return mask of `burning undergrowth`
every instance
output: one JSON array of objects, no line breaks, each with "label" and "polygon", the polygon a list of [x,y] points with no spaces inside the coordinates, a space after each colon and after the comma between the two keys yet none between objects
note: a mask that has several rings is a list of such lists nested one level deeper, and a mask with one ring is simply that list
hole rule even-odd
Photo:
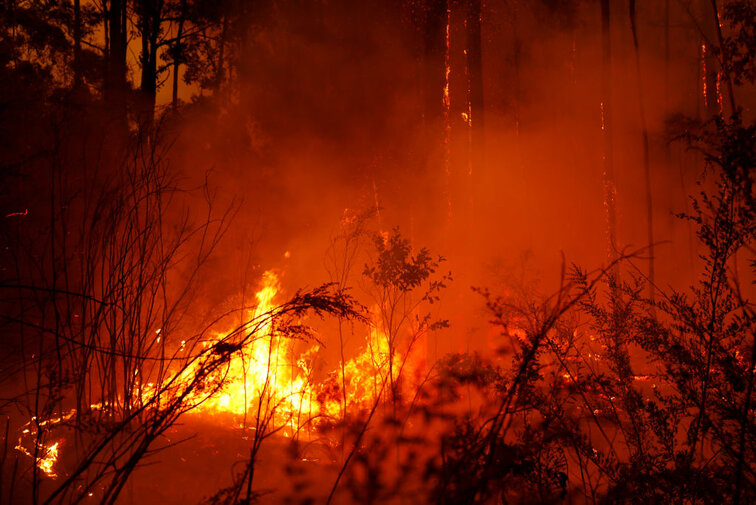
[{"label": "burning undergrowth", "polygon": [[[244,310],[243,322],[226,331],[208,328],[180,341],[162,326],[148,332],[147,353],[138,357],[142,367],[135,367],[127,385],[117,380],[117,389],[127,393],[101,397],[79,409],[72,408],[43,419],[34,418],[23,426],[16,448],[36,463],[30,473],[53,490],[50,498],[93,497],[106,501],[115,499],[126,481],[154,453],[163,454],[199,424],[228,432],[252,445],[244,471],[234,481],[248,481],[246,500],[250,498],[255,467],[259,462],[264,440],[271,439],[274,446],[284,446],[284,439],[304,447],[295,451],[297,460],[333,464],[338,446],[343,451],[348,431],[359,425],[367,426],[375,414],[391,404],[395,415],[428,377],[425,345],[428,332],[442,329],[446,324],[420,312],[438,299],[450,276],[433,277],[442,258],[434,258],[424,249],[415,254],[406,239],[396,231],[374,235],[375,260],[363,268],[373,306],[369,311],[348,293],[345,285],[335,282],[287,297],[281,292],[280,271],[264,271],[252,306]],[[335,367],[321,356],[326,336],[310,327],[311,316],[336,320],[340,339],[344,339],[345,325],[365,336],[355,355],[348,357],[340,340],[342,359]],[[109,353],[125,360],[138,358],[115,350]],[[233,500],[238,500],[245,487],[235,486]],[[75,384],[64,383],[63,388],[75,388]],[[111,474],[110,465],[121,467]],[[126,363],[116,366],[122,372]]]}]

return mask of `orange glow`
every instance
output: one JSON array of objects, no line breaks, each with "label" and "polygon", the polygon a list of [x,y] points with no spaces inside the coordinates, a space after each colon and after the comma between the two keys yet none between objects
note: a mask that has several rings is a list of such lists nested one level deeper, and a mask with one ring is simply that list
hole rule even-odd
[{"label": "orange glow", "polygon": [[[238,418],[256,415],[258,409],[267,409],[276,427],[285,427],[284,436],[295,436],[302,428],[325,418],[340,418],[343,411],[368,410],[381,399],[389,376],[389,343],[385,332],[377,325],[372,326],[360,353],[338,366],[327,374],[323,381],[313,381],[311,364],[320,349],[320,345],[313,345],[297,355],[293,340],[277,333],[272,322],[267,319],[258,332],[261,336],[254,339],[243,349],[234,355],[227,367],[222,370],[224,384],[221,390],[201,403],[195,411],[204,414],[230,414]],[[262,288],[256,293],[257,307],[249,313],[249,320],[261,318],[276,307],[280,291],[279,277],[272,270],[263,275]],[[412,354],[406,358],[405,372],[416,374],[425,365]],[[401,357],[394,349],[393,363],[400,363]],[[186,381],[195,375],[196,369],[186,371]],[[399,370],[394,367],[392,380],[397,381]],[[379,320],[376,307],[372,319]],[[216,341],[220,341],[224,335],[219,334]],[[208,347],[216,342],[209,342],[204,345]]]},{"label": "orange glow", "polygon": [[56,477],[54,470],[54,464],[56,463],[58,456],[58,452],[59,442],[57,442],[52,445],[44,450],[43,455],[38,461],[37,466],[50,477]]},{"label": "orange glow", "polygon": [[[36,458],[37,458],[36,465],[44,474],[51,478],[56,478],[57,476],[55,469],[55,465],[59,455],[59,448],[60,442],[56,442],[51,445],[47,446],[43,443],[39,441]],[[23,445],[23,435],[15,449],[24,454],[32,458],[35,457],[34,452],[29,450]],[[24,434],[28,434],[28,430],[24,430]]]},{"label": "orange glow", "polygon": [[701,44],[701,64],[702,86],[702,93],[704,105],[706,107],[708,107],[707,89],[707,79],[706,56],[706,44]]},{"label": "orange glow", "polygon": [[[208,393],[207,388],[198,388],[187,397],[188,404],[197,404],[192,412],[205,416],[218,416],[219,422],[226,423],[229,415],[242,427],[257,429],[252,420],[261,416],[270,418],[269,430],[278,430],[285,437],[299,436],[303,429],[327,419],[341,419],[345,412],[365,411],[375,407],[384,399],[388,382],[397,383],[399,374],[416,376],[424,367],[424,362],[416,356],[419,352],[409,353],[403,357],[394,349],[393,362],[393,377],[389,378],[389,338],[378,325],[372,325],[360,353],[330,371],[320,383],[312,380],[312,362],[320,349],[320,345],[310,345],[304,352],[297,352],[294,340],[279,330],[273,318],[267,317],[278,305],[281,290],[279,277],[273,270],[263,273],[261,286],[255,295],[257,302],[255,308],[248,311],[247,319],[261,321],[255,330],[255,334],[243,348],[232,354],[228,363],[208,377],[208,386],[218,385],[218,390]],[[49,477],[57,477],[54,466],[59,456],[59,441],[49,446],[40,443],[37,453],[37,466]],[[30,437],[37,437],[33,419],[23,431],[16,449],[33,458],[35,453],[27,448],[35,443]],[[178,384],[189,385],[203,366],[199,361],[180,372]],[[152,382],[142,385],[141,404],[149,404],[160,392]],[[49,428],[73,417],[77,412],[74,408],[63,416],[39,422],[39,426]],[[228,333],[218,333],[215,337],[202,343],[203,348],[209,349],[224,339]],[[381,320],[376,306],[373,311],[373,320]],[[180,350],[187,353],[187,341],[181,341]],[[103,404],[92,404],[91,409],[101,409]],[[159,328],[155,333],[158,342],[161,332]]]},{"label": "orange glow", "polygon": [[[257,331],[259,335],[254,338],[242,349],[233,355],[228,365],[224,367],[218,380],[223,380],[223,388],[199,405],[196,412],[216,414],[224,413],[242,417],[249,413],[256,413],[256,409],[268,409],[276,426],[287,426],[291,429],[286,434],[294,434],[313,412],[312,400],[312,386],[310,382],[310,358],[320,347],[316,345],[297,358],[293,351],[294,342],[277,332],[272,320],[264,317],[276,307],[276,300],[280,290],[279,278],[275,272],[268,271],[263,274],[262,287],[256,294],[257,306],[247,314],[249,320],[259,319],[263,321]],[[203,343],[208,347],[220,341],[225,336],[219,333],[215,341]],[[187,370],[187,379],[193,377],[197,370]]]}]

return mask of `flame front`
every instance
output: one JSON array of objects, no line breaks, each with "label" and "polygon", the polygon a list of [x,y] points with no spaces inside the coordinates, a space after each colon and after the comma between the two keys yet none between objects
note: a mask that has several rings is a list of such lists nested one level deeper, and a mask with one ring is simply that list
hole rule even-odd
[{"label": "flame front", "polygon": [[[276,326],[275,312],[279,302],[280,283],[275,271],[263,273],[262,286],[256,294],[256,307],[246,313],[246,320],[255,322],[243,347],[226,354],[228,361],[208,376],[206,381],[212,388],[196,388],[186,400],[195,406],[192,411],[227,424],[229,415],[243,428],[259,429],[264,418],[267,430],[275,430],[287,437],[299,436],[304,427],[311,427],[326,419],[339,420],[346,414],[368,410],[378,405],[387,391],[389,381],[397,388],[399,354],[390,350],[388,337],[378,325],[371,325],[363,347],[358,354],[329,372],[318,382],[313,379],[312,363],[321,347],[314,342],[304,352],[294,346],[302,340],[293,338]],[[49,477],[56,478],[55,464],[58,460],[60,441],[48,446],[40,442],[36,454],[36,465]],[[162,394],[152,382],[141,386],[141,405],[153,404],[160,407]],[[201,372],[202,360],[180,371],[177,382],[187,388]],[[33,458],[33,443],[29,438],[37,434],[29,422],[16,449]],[[40,427],[46,426],[46,431],[77,414],[73,409],[63,416],[39,422]],[[230,332],[217,334],[203,344],[205,351],[223,343]],[[186,342],[181,341],[180,352],[191,352]],[[393,377],[389,377],[389,363],[394,360]],[[101,410],[104,404],[91,404],[93,410]],[[412,369],[423,366],[413,362],[406,369]],[[163,338],[159,329],[155,340]],[[375,312],[372,319],[381,320]]]},{"label": "flame front", "polygon": [[273,320],[267,317],[276,307],[276,298],[280,290],[279,278],[272,270],[263,274],[263,286],[256,294],[257,304],[254,310],[249,310],[247,320],[262,320],[256,335],[240,352],[234,353],[229,364],[223,371],[224,386],[219,393],[209,398],[198,407],[198,412],[211,413],[227,413],[242,418],[263,408],[269,409],[277,426],[290,424],[293,431],[299,428],[297,420],[312,413],[309,355],[317,351],[317,345],[298,358],[294,358],[294,342],[275,331]]},{"label": "flame front", "polygon": [[249,320],[264,320],[258,330],[259,336],[234,355],[223,373],[224,387],[215,395],[200,404],[197,411],[210,414],[230,414],[241,420],[254,419],[266,409],[276,427],[285,427],[284,435],[293,436],[316,419],[340,417],[344,412],[370,409],[381,397],[388,379],[389,351],[388,339],[380,327],[372,326],[360,353],[334,369],[320,382],[313,380],[312,361],[321,347],[316,344],[298,354],[294,344],[298,342],[276,332],[271,319],[264,319],[277,305],[280,285],[278,276],[272,270],[263,274],[262,288],[256,293],[257,305],[248,315]]}]

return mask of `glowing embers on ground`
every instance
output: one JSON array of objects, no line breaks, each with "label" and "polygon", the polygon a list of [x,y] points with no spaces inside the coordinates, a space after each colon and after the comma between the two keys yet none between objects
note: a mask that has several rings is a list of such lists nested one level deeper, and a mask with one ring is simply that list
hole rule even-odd
[{"label": "glowing embers on ground", "polygon": [[[37,422],[37,418],[32,418],[22,429],[15,449],[20,452],[34,459],[38,468],[46,475],[51,478],[57,477],[55,466],[58,459],[61,442],[60,440],[52,442],[46,440],[44,436],[47,430],[59,424],[69,420],[76,414],[76,410],[73,409],[62,416],[48,419]],[[42,436],[38,436],[42,429]]]},{"label": "glowing embers on ground", "polygon": [[[32,458],[36,458],[37,467],[49,477],[52,478],[56,478],[57,476],[55,468],[59,453],[59,448],[60,442],[58,441],[48,445],[40,441],[37,445],[36,456],[34,450],[29,450],[23,445],[21,439],[15,449]],[[32,448],[34,445],[32,442]]]}]

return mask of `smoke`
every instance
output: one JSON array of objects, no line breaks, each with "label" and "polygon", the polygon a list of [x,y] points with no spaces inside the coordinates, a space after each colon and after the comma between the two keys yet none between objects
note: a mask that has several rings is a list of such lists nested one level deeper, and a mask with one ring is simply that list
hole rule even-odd
[{"label": "smoke", "polygon": [[[198,181],[207,171],[219,201],[239,205],[217,275],[225,289],[273,267],[285,269],[289,289],[330,279],[323,260],[344,216],[380,206],[371,226],[377,232],[397,227],[417,245],[445,256],[456,279],[449,293],[448,317],[461,319],[446,338],[448,350],[471,345],[459,337],[477,316],[481,302],[469,286],[495,287],[521,259],[528,257],[526,269],[541,280],[540,291],[556,290],[563,252],[567,261],[593,269],[609,261],[602,184],[600,19],[598,7],[590,2],[490,2],[485,2],[482,13],[482,67],[485,113],[482,134],[470,127],[463,115],[468,107],[465,30],[462,8],[453,3],[449,16],[450,104],[446,121],[428,116],[428,75],[443,77],[443,61],[429,51],[422,34],[431,6],[381,2],[343,2],[280,4],[260,15],[241,62],[234,100],[218,113],[198,101],[184,112],[189,124],[180,132],[173,161]],[[650,138],[654,212],[659,280],[663,284],[689,274],[695,254],[689,248],[689,229],[673,215],[684,209],[698,172],[695,157],[670,144],[664,121],[676,114],[700,115],[697,45],[692,27],[671,27],[669,57],[665,52],[664,5],[639,5],[639,34],[644,102]],[[626,6],[618,5],[612,13],[613,137],[618,213],[618,239],[621,249],[638,250],[647,245],[640,120],[633,49]],[[671,19],[683,19],[686,13],[673,5]],[[644,273],[647,261],[639,258],[633,262]],[[434,96],[441,112],[442,89]],[[359,281],[359,264],[351,282]]]},{"label": "smoke", "polygon": [[[507,294],[549,294],[558,288],[564,260],[591,269],[608,264],[607,230],[602,177],[601,48],[599,5],[595,2],[516,1],[494,0],[483,2],[481,43],[484,117],[471,113],[468,33],[460,1],[442,13],[444,44],[427,35],[433,2],[345,1],[329,2],[281,2],[257,14],[242,48],[237,48],[238,67],[230,89],[214,96],[187,97],[180,117],[167,120],[171,162],[190,189],[207,182],[213,209],[234,216],[201,282],[205,311],[192,315],[198,322],[250,301],[262,272],[277,268],[286,293],[340,279],[346,268],[332,257],[344,253],[342,240],[357,216],[368,216],[365,229],[379,234],[398,227],[417,249],[424,247],[444,257],[438,273],[451,272],[454,278],[432,316],[451,320],[450,328],[431,333],[425,352],[431,361],[451,352],[500,346],[501,338],[487,323],[483,299],[470,288],[480,287]],[[677,115],[706,117],[701,96],[699,44],[690,23],[673,27],[666,43],[664,2],[645,2],[638,11],[642,87],[650,144],[658,284],[663,285],[690,278],[697,252],[691,248],[691,230],[673,214],[684,211],[700,169],[700,158],[669,142],[668,119]],[[620,247],[632,251],[647,246],[641,128],[634,54],[626,6],[613,1],[612,122]],[[238,444],[234,434],[203,431],[195,444],[170,448],[163,458],[184,462],[159,472],[212,475],[179,490],[144,468],[137,471],[135,487],[159,504],[195,499],[226,484],[227,475],[213,472],[249,457],[244,451],[229,453],[225,450]],[[367,306],[371,305],[361,271],[374,254],[369,232],[361,236],[345,282]],[[341,360],[333,327],[323,326],[322,374]],[[276,439],[261,455],[261,465],[284,459],[285,442]],[[347,358],[364,344],[364,329],[355,330],[346,346]],[[272,471],[255,482],[263,490],[287,477]],[[641,252],[628,269],[633,274],[645,276],[647,261]],[[675,2],[670,17],[683,20],[687,14]],[[169,443],[188,434],[179,426],[168,435]],[[450,104],[444,109],[443,85],[448,83]],[[199,210],[206,202],[187,200]]]}]

